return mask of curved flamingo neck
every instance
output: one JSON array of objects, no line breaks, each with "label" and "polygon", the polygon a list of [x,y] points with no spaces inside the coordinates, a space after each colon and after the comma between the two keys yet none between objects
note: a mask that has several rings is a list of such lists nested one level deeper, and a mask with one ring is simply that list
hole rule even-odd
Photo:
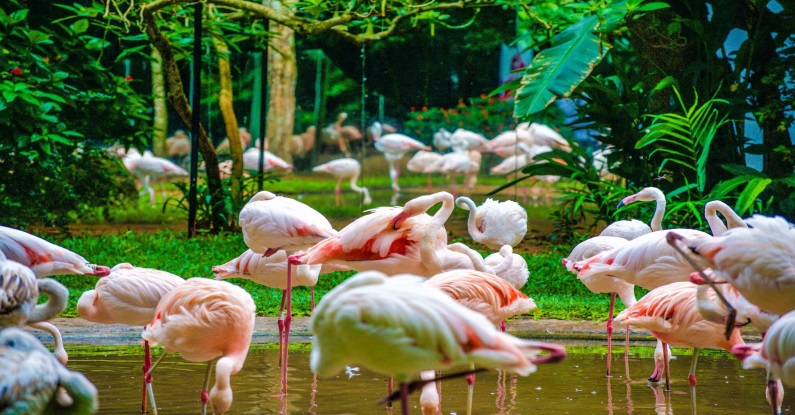
[{"label": "curved flamingo neck", "polygon": [[[432,206],[440,202],[443,204],[426,226],[420,244],[420,253],[421,259],[426,266],[430,266],[438,264],[439,260],[434,241],[439,231],[452,213],[454,206],[454,200],[452,194],[445,192],[439,192],[434,194],[420,197],[408,202],[404,207],[404,211],[414,215],[424,213]],[[444,246],[447,245],[445,239]]]},{"label": "curved flamingo neck", "polygon": [[[737,227],[747,227],[747,225],[742,219],[733,209],[723,202],[717,200],[708,202],[705,206],[705,217],[709,226],[713,236],[719,236],[729,229]],[[726,219],[726,224],[717,216],[717,212],[720,212]]]},{"label": "curved flamingo neck", "polygon": [[470,198],[462,196],[456,199],[456,205],[463,209],[469,210],[469,214],[467,224],[468,231],[473,240],[477,240],[483,237],[482,233],[479,229],[477,225],[477,208],[474,202]]},{"label": "curved flamingo neck", "polygon": [[666,207],[666,199],[664,194],[658,189],[654,188],[653,195],[656,205],[655,212],[650,225],[652,231],[657,231],[662,230],[661,224],[665,213]]}]

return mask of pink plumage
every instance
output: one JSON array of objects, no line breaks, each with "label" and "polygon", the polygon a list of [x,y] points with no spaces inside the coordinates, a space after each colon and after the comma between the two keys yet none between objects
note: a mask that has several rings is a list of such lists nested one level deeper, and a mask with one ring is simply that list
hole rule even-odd
[{"label": "pink plumage", "polygon": [[108,267],[91,264],[83,257],[73,252],[33,235],[16,229],[0,226],[0,251],[9,259],[31,268],[38,278],[55,275],[78,274],[101,276],[107,275],[110,271]]},{"label": "pink plumage", "polygon": [[289,198],[278,196],[266,191],[261,191],[251,198],[241,211],[239,217],[239,221],[246,245],[255,252],[263,254],[281,249],[291,252],[310,247],[319,242],[336,234],[330,223],[324,216],[305,204]]}]

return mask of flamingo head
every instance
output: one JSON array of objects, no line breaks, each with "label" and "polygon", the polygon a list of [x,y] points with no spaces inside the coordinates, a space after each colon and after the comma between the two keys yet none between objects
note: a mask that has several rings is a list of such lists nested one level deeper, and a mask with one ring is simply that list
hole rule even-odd
[{"label": "flamingo head", "polygon": [[89,267],[94,271],[91,273],[86,275],[91,275],[99,277],[103,277],[109,275],[111,272],[111,268],[104,266],[99,265],[89,264]]}]

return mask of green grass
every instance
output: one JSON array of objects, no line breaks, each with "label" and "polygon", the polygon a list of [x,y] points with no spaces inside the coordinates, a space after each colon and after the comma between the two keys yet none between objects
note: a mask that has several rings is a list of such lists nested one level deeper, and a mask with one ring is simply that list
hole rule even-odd
[{"label": "green grass", "polygon": [[[72,237],[53,241],[84,256],[94,263],[113,266],[121,262],[129,262],[137,266],[160,269],[186,278],[195,277],[212,277],[211,266],[226,263],[247,249],[240,233],[231,233],[216,235],[202,235],[187,240],[185,232],[160,231],[155,233],[140,233],[128,232],[116,235],[107,235]],[[606,319],[609,296],[592,294],[571,274],[560,265],[560,259],[567,251],[566,247],[550,246],[535,254],[520,253],[528,263],[530,278],[522,291],[535,300],[540,311],[529,314],[535,318],[579,319],[600,321]],[[239,279],[228,280],[246,289],[252,296],[257,306],[257,315],[276,316],[280,305],[281,291],[259,285],[250,281]],[[71,275],[54,277],[70,289],[70,300],[64,316],[76,316],[76,301],[82,293],[93,288],[96,282],[96,277]],[[322,276],[315,288],[316,302],[331,289],[355,272],[336,272]],[[294,290],[293,307],[296,315],[308,315],[310,307],[309,290],[303,286]]]}]

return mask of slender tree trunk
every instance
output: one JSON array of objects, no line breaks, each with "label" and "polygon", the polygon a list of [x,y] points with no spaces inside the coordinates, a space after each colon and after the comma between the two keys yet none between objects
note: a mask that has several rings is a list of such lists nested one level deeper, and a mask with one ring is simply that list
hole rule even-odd
[{"label": "slender tree trunk", "polygon": [[230,55],[229,48],[224,39],[215,32],[212,36],[218,59],[220,86],[218,103],[225,125],[226,132],[229,142],[229,150],[233,163],[232,174],[231,191],[233,198],[238,198],[241,191],[241,180],[243,172],[242,147],[239,135],[238,123],[233,106],[233,95],[232,78],[230,64]]},{"label": "slender tree trunk", "polygon": [[[176,111],[185,125],[191,125],[192,110],[185,94],[183,84],[171,44],[158,27],[153,13],[145,9],[142,14],[146,34],[152,43],[160,52],[167,86],[167,93],[168,101]],[[198,133],[199,150],[204,160],[207,179],[207,185],[210,193],[212,208],[212,216],[211,221],[212,231],[216,232],[228,228],[227,215],[223,198],[223,189],[221,183],[217,155],[204,127],[200,125]]]},{"label": "slender tree trunk", "polygon": [[168,129],[168,121],[167,102],[164,77],[162,67],[162,60],[159,51],[153,47],[151,51],[151,74],[154,112],[153,117],[153,151],[156,156],[163,157],[167,156],[166,140]]},{"label": "slender tree trunk", "polygon": [[[290,142],[294,126],[295,102],[295,89],[297,74],[294,31],[287,27],[271,21],[268,29],[277,35],[271,39],[268,50],[268,77],[270,88],[270,98],[268,106],[266,136],[269,140],[271,151],[291,163]],[[283,8],[279,1],[273,0],[270,5],[278,10]],[[287,13],[286,9],[281,11]]]}]

